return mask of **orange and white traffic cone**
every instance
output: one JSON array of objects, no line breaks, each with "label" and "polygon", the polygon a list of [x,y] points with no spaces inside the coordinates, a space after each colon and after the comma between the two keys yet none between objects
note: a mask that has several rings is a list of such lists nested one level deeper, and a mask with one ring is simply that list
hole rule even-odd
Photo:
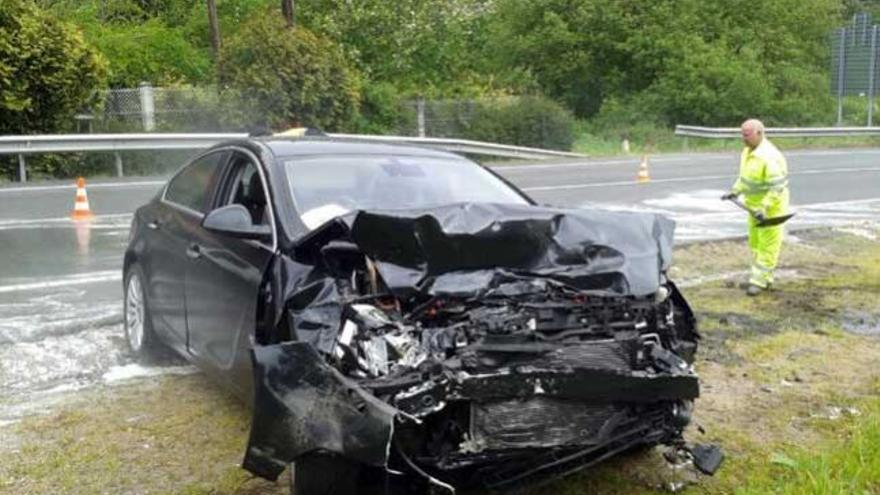
[{"label": "orange and white traffic cone", "polygon": [[71,214],[71,218],[76,221],[83,220],[91,220],[94,216],[90,209],[85,186],[85,179],[81,177],[77,179],[77,187],[74,208]]},{"label": "orange and white traffic cone", "polygon": [[648,160],[647,155],[643,155],[639,168],[639,171],[637,177],[637,182],[642,183],[646,183],[651,181],[648,169]]}]

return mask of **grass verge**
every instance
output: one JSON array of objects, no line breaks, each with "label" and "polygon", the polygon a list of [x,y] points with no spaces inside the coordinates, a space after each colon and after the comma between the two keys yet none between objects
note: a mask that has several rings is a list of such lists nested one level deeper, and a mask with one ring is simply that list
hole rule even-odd
[{"label": "grass verge", "polygon": [[[648,125],[627,129],[626,133],[629,137],[630,151],[626,152],[622,147],[623,133],[616,135],[611,132],[596,133],[589,125],[581,123],[576,126],[574,142],[572,146],[573,152],[594,156],[634,155],[660,153],[701,152],[738,152],[743,148],[740,139],[686,138],[675,136],[673,129]],[[880,136],[823,137],[805,138],[786,138],[774,137],[771,132],[769,136],[781,150],[804,149],[849,148],[876,147],[880,146]]]},{"label": "grass verge", "polygon": [[[691,287],[685,291],[700,318],[704,339],[698,364],[703,388],[694,419],[707,433],[691,428],[689,438],[695,441],[720,443],[728,456],[718,475],[710,479],[670,468],[661,462],[658,449],[622,457],[532,492],[536,494],[652,494],[681,481],[690,481],[686,493],[736,494],[880,494],[880,305],[880,241],[829,231],[799,234],[800,242],[786,245],[781,265],[797,275],[779,282],[775,290],[756,298],[747,298],[732,280],[720,280]],[[122,386],[95,388],[72,396],[61,409],[0,428],[0,493],[79,493],[287,494],[286,484],[250,478],[239,466],[248,434],[248,411],[199,374],[135,381]],[[749,256],[742,241],[687,245],[677,249],[673,275],[681,281],[744,268]]]}]

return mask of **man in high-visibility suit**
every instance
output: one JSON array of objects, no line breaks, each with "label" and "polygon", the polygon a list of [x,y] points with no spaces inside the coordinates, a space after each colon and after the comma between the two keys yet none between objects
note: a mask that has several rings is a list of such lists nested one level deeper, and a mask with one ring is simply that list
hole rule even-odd
[{"label": "man in high-visibility suit", "polygon": [[785,215],[789,207],[788,173],[786,161],[782,154],[764,135],[764,126],[760,120],[751,119],[744,122],[741,127],[742,139],[745,145],[741,155],[739,176],[730,193],[724,195],[722,199],[729,199],[743,194],[745,205],[756,213],[757,218],[749,215],[749,246],[752,252],[752,261],[747,294],[753,296],[769,288],[773,281],[773,272],[777,265],[783,238],[783,226],[757,227],[758,220]]}]

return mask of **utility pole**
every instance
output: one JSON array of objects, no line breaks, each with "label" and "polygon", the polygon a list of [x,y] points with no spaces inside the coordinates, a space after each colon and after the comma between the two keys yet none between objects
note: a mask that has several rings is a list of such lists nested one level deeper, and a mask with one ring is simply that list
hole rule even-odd
[{"label": "utility pole", "polygon": [[295,23],[295,19],[294,0],[281,0],[281,5],[282,11],[287,27],[292,28]]},{"label": "utility pole", "polygon": [[212,48],[214,53],[215,59],[219,60],[219,56],[221,45],[221,38],[216,4],[216,0],[206,0]]}]

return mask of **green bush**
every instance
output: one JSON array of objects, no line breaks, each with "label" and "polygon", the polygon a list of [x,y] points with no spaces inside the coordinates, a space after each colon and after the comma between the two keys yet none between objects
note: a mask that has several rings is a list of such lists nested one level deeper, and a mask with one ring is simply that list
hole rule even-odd
[{"label": "green bush", "polygon": [[385,83],[364,84],[363,93],[363,98],[358,112],[350,129],[352,132],[364,134],[392,134],[398,132],[399,125],[402,115],[400,94],[391,84]]},{"label": "green bush", "polygon": [[604,103],[599,113],[582,126],[581,133],[586,133],[613,145],[607,151],[618,152],[621,148],[621,144],[624,139],[629,141],[633,150],[652,151],[664,146],[674,139],[671,129],[663,120],[661,111],[657,109],[658,101],[651,94],[643,93],[628,97],[610,97]]},{"label": "green bush", "polygon": [[29,0],[0,0],[0,134],[50,133],[63,131],[73,127],[75,114],[94,103],[96,90],[103,86],[106,71],[105,62],[83,39],[77,30],[40,9]]},{"label": "green bush", "polygon": [[320,128],[328,131],[348,128],[354,118],[360,101],[359,78],[354,69],[350,67],[340,48],[331,42],[301,27],[287,28],[279,15],[273,11],[252,17],[233,38],[225,44],[221,56],[220,83],[226,90],[228,101],[240,102],[234,116],[244,124],[264,124],[274,129],[282,129],[301,125]]},{"label": "green bush", "polygon": [[212,64],[209,51],[206,47],[199,48],[190,43],[179,29],[170,28],[162,24],[160,20],[153,18],[138,24],[88,24],[86,32],[90,40],[110,61],[110,86],[122,88],[133,88],[145,81],[157,86],[175,85],[184,82],[208,82],[212,76]]},{"label": "green bush", "polygon": [[485,100],[480,103],[466,127],[464,137],[477,140],[557,150],[570,150],[574,141],[574,118],[570,112],[558,104],[544,97],[528,96],[526,97],[513,97],[503,100]]}]

